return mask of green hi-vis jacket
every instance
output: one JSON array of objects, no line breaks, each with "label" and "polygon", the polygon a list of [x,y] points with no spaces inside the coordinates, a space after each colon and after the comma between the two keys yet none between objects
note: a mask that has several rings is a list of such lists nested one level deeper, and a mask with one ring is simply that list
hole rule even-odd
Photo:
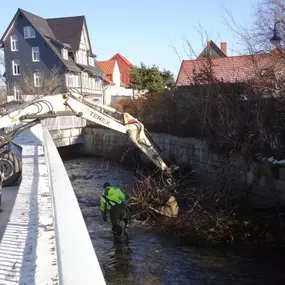
[{"label": "green hi-vis jacket", "polygon": [[[108,211],[112,208],[110,207],[116,205],[114,204],[119,204],[126,200],[126,196],[120,188],[114,187],[107,187],[103,192],[103,194],[100,201],[100,210],[103,212]],[[106,197],[108,201],[104,198],[104,196]]]}]

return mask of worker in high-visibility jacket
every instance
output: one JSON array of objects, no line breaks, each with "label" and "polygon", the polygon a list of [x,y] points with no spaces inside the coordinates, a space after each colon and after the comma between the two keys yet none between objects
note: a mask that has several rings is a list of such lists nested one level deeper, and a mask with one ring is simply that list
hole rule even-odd
[{"label": "worker in high-visibility jacket", "polygon": [[128,197],[120,188],[116,187],[111,187],[110,183],[106,182],[103,186],[104,190],[100,202],[100,209],[102,213],[103,220],[106,222],[108,221],[107,214],[110,213],[110,218],[112,226],[112,230],[114,235],[114,240],[121,240],[128,237],[127,232],[127,226],[129,223],[131,218],[130,215],[130,208],[128,202]]}]

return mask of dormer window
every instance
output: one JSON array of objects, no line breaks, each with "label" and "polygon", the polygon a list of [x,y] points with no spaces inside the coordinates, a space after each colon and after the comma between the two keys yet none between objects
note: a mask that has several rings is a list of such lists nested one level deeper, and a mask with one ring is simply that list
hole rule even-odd
[{"label": "dormer window", "polygon": [[31,26],[27,26],[25,27],[24,28],[24,37],[25,39],[34,38],[36,37],[35,32],[35,31]]},{"label": "dormer window", "polygon": [[76,52],[76,63],[82,64],[85,65],[89,64],[87,62],[87,52],[83,50],[80,50]]},{"label": "dormer window", "polygon": [[61,53],[62,57],[66,60],[68,60],[68,50],[63,48],[61,51]]}]

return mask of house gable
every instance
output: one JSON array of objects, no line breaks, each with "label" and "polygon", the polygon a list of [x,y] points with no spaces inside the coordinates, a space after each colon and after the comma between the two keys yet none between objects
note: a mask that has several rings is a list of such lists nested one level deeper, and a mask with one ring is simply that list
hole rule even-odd
[{"label": "house gable", "polygon": [[[34,73],[40,71],[45,78],[49,77],[51,75],[51,71],[57,71],[59,76],[65,72],[65,67],[61,62],[55,52],[51,49],[49,44],[47,44],[45,36],[40,32],[38,30],[33,23],[32,20],[36,21],[41,26],[43,26],[41,20],[43,20],[35,16],[31,21],[30,13],[27,14],[19,8],[16,14],[2,38],[3,39],[2,46],[4,47],[5,69],[5,73],[7,85],[7,95],[14,95],[14,88],[16,88],[23,83],[23,79],[33,82],[32,78]],[[35,32],[35,38],[24,39],[24,26],[32,26]],[[37,47],[39,50],[40,60],[35,62],[32,60],[32,47]],[[17,38],[18,51],[11,51],[11,35],[18,37]],[[14,75],[12,65],[14,60],[18,60],[20,73],[19,75]]]},{"label": "house gable", "polygon": [[[203,50],[199,55],[197,58],[213,58],[220,57],[224,57],[227,55],[211,40],[209,41],[208,41],[206,46]],[[224,47],[225,45],[225,43],[221,43],[221,47]]]},{"label": "house gable", "polygon": [[79,49],[80,49],[84,50],[89,51],[91,50],[90,45],[89,39],[87,33],[86,25],[84,24],[83,24],[81,36]]},{"label": "house gable", "polygon": [[119,53],[115,54],[110,60],[116,60],[118,64],[119,69],[121,74],[121,85],[128,86],[130,85],[130,75],[129,73],[132,68],[133,68],[133,64],[123,56]]},{"label": "house gable", "polygon": [[117,61],[115,61],[113,73],[112,77],[113,81],[116,84],[114,85],[120,86],[121,84],[120,75],[120,71],[118,66]]},{"label": "house gable", "polygon": [[[50,72],[54,67],[59,69],[63,81],[62,86],[76,87],[73,85],[78,82],[82,85],[81,92],[84,88],[86,93],[94,93],[102,92],[102,79],[105,75],[95,62],[89,37],[87,25],[84,16],[48,19],[45,19],[21,9],[18,9],[12,20],[3,35],[1,44],[5,51],[6,72],[7,78],[7,85],[13,86],[14,82],[21,77],[16,74],[12,74],[12,60],[20,60],[20,65],[17,61],[17,67],[20,66],[20,75],[24,74],[23,70],[28,71],[32,74],[36,72]],[[12,30],[12,33],[17,26],[18,37],[19,51],[11,51],[10,34]],[[24,32],[24,26],[31,26],[34,30],[36,37],[25,39],[23,34]],[[40,53],[40,60],[32,61],[32,47],[37,47]],[[86,56],[83,61],[78,63],[74,60],[80,48],[85,51],[81,56]],[[79,79],[80,75],[84,75],[85,80],[84,84]],[[67,31],[69,31],[70,37],[66,37]]]},{"label": "house gable", "polygon": [[[46,20],[36,15],[30,13],[22,9],[18,9],[18,10],[10,24],[6,30],[2,37],[3,41],[5,40],[12,28],[20,17],[25,17],[30,24],[49,47],[61,62],[67,70],[76,71],[74,72],[79,72],[80,70],[73,62],[72,60],[66,60],[62,57],[60,52],[59,51],[52,43],[52,41],[56,39],[53,32],[49,26]],[[0,42],[0,46],[3,45],[3,42]]]}]

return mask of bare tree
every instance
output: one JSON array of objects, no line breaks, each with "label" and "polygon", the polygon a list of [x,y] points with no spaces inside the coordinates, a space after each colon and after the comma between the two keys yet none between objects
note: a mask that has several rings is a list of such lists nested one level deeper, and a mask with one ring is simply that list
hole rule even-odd
[{"label": "bare tree", "polygon": [[22,95],[39,95],[54,94],[58,91],[61,86],[61,81],[58,68],[53,68],[50,70],[50,74],[41,74],[39,78],[37,79],[38,87],[35,87],[35,79],[33,74],[31,73],[24,74],[21,78],[19,85],[21,90]]},{"label": "bare tree", "polygon": [[[252,22],[249,28],[247,28],[239,24],[238,24],[230,10],[224,5],[223,8],[225,15],[224,22],[230,29],[234,33],[235,37],[245,53],[256,54],[270,52],[275,48],[270,41],[274,33],[274,26],[277,21],[285,21],[285,0],[263,0],[255,7],[254,16]],[[281,47],[285,42],[285,25],[281,23],[276,25],[277,34],[281,39]]]},{"label": "bare tree", "polygon": [[0,84],[4,83],[5,85],[6,83],[6,81],[4,76],[3,75],[5,70],[5,66],[4,59],[2,54],[0,54]]}]

